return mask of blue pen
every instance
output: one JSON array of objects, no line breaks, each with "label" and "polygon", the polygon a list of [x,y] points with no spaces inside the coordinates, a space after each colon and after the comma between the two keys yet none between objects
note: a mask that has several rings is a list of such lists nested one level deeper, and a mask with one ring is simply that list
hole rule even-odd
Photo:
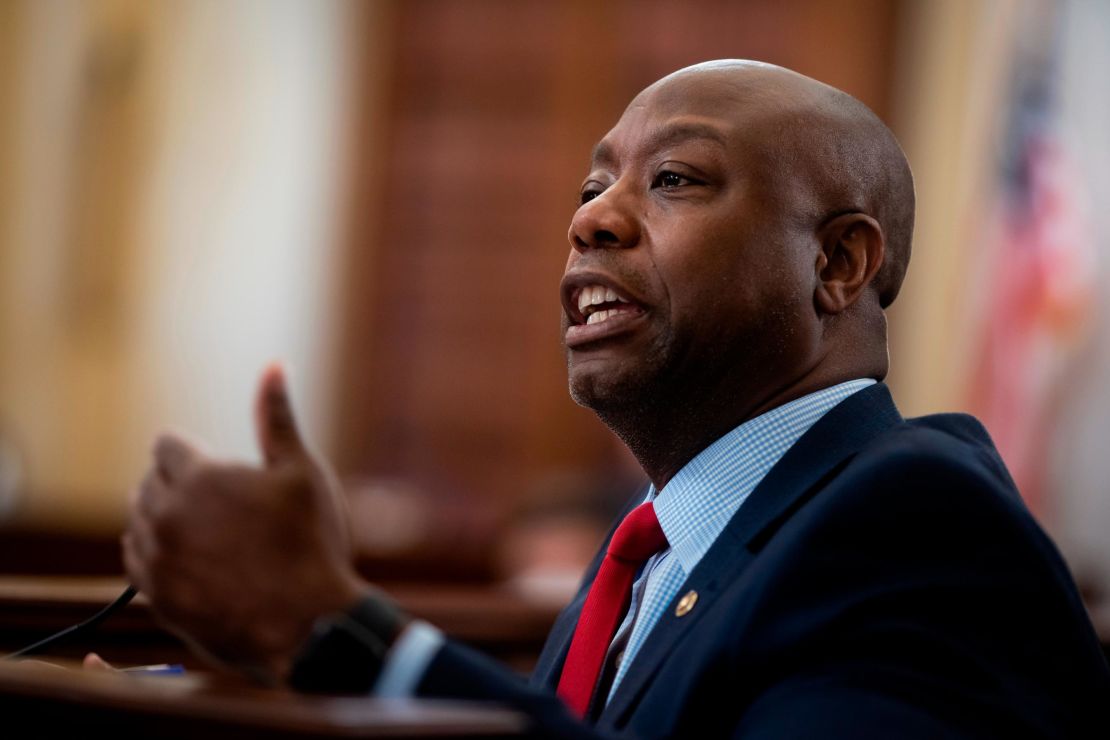
[{"label": "blue pen", "polygon": [[137,666],[121,669],[121,672],[145,675],[182,675],[186,672],[183,664],[154,664],[156,665]]}]

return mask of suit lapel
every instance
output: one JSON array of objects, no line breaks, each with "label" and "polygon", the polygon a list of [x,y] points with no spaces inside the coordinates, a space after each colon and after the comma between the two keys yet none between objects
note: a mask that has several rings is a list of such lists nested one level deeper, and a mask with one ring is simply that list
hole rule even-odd
[{"label": "suit lapel", "polygon": [[757,486],[694,570],[676,596],[676,600],[691,589],[698,592],[698,606],[683,618],[675,617],[675,601],[670,604],[644,643],[599,721],[606,724],[620,722],[633,707],[668,655],[713,606],[717,597],[727,585],[735,581],[774,532],[858,451],[877,435],[902,421],[884,384],[876,384],[854,394],[832,409],[798,440]]}]

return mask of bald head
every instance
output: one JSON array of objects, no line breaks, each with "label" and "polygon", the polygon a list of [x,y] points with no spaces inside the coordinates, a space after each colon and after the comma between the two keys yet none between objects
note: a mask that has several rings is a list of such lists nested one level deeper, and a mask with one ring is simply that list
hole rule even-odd
[{"label": "bald head", "polygon": [[718,88],[718,95],[736,102],[736,111],[743,111],[748,125],[752,124],[753,107],[765,124],[756,145],[769,170],[780,175],[772,185],[793,205],[796,217],[817,224],[844,213],[859,212],[871,216],[880,224],[885,240],[885,253],[882,265],[871,285],[883,308],[891,304],[899,292],[910,259],[915,207],[913,178],[905,154],[891,131],[865,104],[840,90],[790,70],[765,63],[742,60],[716,60],[688,67],[666,76],[644,90],[628,107],[673,99],[676,103],[690,98],[692,91]]},{"label": "bald head", "polygon": [[909,256],[913,217],[913,182],[902,151],[888,129],[862,103],[828,86],[778,66],[725,60],[683,69],[653,84],[636,97],[595,149],[568,234],[571,249],[562,285],[564,333],[571,396],[592,409],[628,444],[658,487],[698,450],[742,421],[801,396],[854,378],[884,378],[888,364],[884,308],[897,296]]}]

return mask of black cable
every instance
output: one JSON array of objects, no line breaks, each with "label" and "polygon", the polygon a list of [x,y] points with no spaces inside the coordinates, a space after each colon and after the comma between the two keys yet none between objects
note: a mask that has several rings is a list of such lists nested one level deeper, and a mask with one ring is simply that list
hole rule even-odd
[{"label": "black cable", "polygon": [[88,619],[76,625],[72,626],[1,658],[3,660],[11,660],[29,655],[70,638],[89,632],[111,615],[129,603],[138,592],[134,587],[129,586],[117,599]]}]

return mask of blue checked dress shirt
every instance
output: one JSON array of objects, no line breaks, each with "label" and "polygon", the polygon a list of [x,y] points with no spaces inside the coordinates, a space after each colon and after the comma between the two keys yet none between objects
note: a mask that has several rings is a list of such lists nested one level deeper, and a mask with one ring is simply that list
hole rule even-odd
[{"label": "blue checked dress shirt", "polygon": [[[847,397],[876,382],[870,378],[845,382],[797,399],[741,424],[702,451],[679,471],[659,492],[651,485],[645,500],[651,500],[670,547],[648,561],[634,584],[630,608],[612,643],[625,646],[609,694],[610,699],[658,620],[677,595],[690,574],[755,487],[790,448],[822,416]],[[383,696],[411,696],[445,637],[428,623],[414,622],[391,649],[373,693]]]}]

